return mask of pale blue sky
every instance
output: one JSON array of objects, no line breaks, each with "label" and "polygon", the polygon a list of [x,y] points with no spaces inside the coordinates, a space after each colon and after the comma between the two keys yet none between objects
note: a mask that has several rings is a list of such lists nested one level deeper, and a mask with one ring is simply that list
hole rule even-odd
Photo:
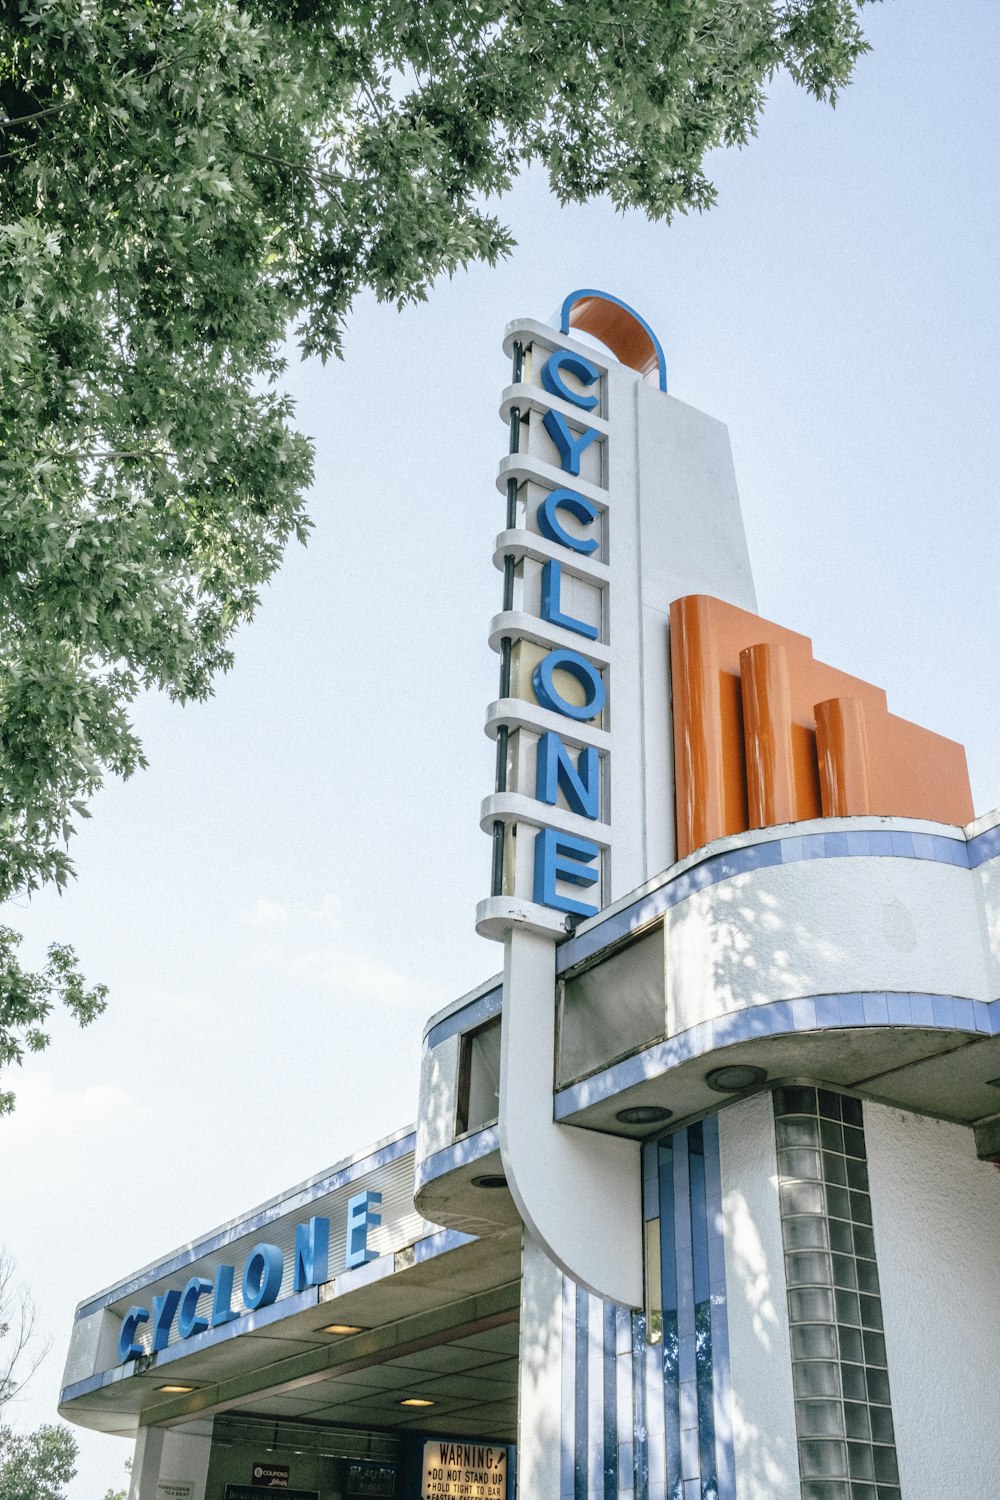
[{"label": "pale blue sky", "polygon": [[[506,437],[495,413],[508,368],[499,346],[504,323],[517,314],[546,319],[574,286],[602,286],[635,304],[662,337],[674,394],[729,423],[761,613],[812,636],[819,657],[887,688],[891,710],[967,743],[977,812],[1000,804],[998,697],[998,221],[996,79],[1000,74],[1000,10],[993,0],[889,0],[866,14],[873,50],[834,113],[778,80],[757,141],[712,163],[721,201],[712,213],[664,228],[600,205],[560,211],[535,173],[501,206],[520,243],[507,264],[459,276],[403,315],[366,299],[354,313],[342,365],[292,367],[301,424],[317,438],[316,531],[309,550],[294,549],[211,704],[182,710],[150,701],[138,715],[152,769],[101,794],[75,850],[80,879],[62,899],[46,895],[2,915],[28,933],[35,952],[49,939],[73,941],[89,974],[112,984],[110,1012],[85,1034],[57,1022],[55,1046],[16,1077],[21,1107],[0,1129],[1,1233],[36,1294],[54,1349],[19,1414],[26,1424],[51,1417],[75,1302],[147,1260],[413,1118],[422,1020],[497,968],[501,951],[473,934],[474,902],[487,891],[489,843],[478,829],[479,800],[490,788],[493,755],[480,726],[498,674],[485,637],[501,591],[490,557],[503,510],[493,479]],[[84,1436],[84,1461],[72,1500],[97,1500],[119,1476],[125,1444]]]}]

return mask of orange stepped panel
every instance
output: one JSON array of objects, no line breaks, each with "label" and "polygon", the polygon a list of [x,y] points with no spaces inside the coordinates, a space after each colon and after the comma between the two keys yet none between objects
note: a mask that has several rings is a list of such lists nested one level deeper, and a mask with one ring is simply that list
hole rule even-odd
[{"label": "orange stepped panel", "polygon": [[678,859],[720,836],[822,816],[882,815],[911,817],[962,825],[974,817],[964,747],[888,713],[884,691],[814,659],[810,639],[712,597],[694,594],[671,603],[670,617]]}]

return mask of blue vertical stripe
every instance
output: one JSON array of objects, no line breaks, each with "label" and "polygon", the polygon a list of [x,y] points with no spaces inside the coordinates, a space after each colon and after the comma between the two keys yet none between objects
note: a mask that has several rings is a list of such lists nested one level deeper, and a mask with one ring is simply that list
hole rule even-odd
[{"label": "blue vertical stripe", "polygon": [[632,1349],[631,1353],[634,1411],[633,1422],[633,1488],[634,1500],[648,1500],[649,1484],[646,1409],[645,1364],[646,1336],[646,1321],[644,1313],[632,1314]]},{"label": "blue vertical stripe", "polygon": [[562,1279],[562,1354],[561,1409],[562,1419],[560,1465],[560,1500],[575,1500],[574,1484],[575,1434],[575,1309],[576,1287],[565,1275]]},{"label": "blue vertical stripe", "polygon": [[618,1430],[617,1407],[617,1309],[613,1303],[604,1302],[602,1310],[603,1316],[603,1370],[604,1379],[603,1466],[603,1500],[617,1500],[618,1490],[619,1460],[617,1441]]},{"label": "blue vertical stripe", "polygon": [[699,1438],[699,1457],[702,1500],[718,1500],[718,1485],[716,1469],[714,1408],[714,1383],[709,1262],[709,1243],[703,1134],[700,1122],[689,1129],[689,1164],[695,1333],[697,1418]]},{"label": "blue vertical stripe", "polygon": [[662,1343],[648,1344],[646,1316],[598,1299],[563,1279],[562,1443],[561,1500],[735,1500],[730,1373],[718,1126],[712,1118],[642,1148],[643,1220],[658,1219],[660,1258],[646,1273],[659,1278],[662,1303]]},{"label": "blue vertical stripe", "polygon": [[680,1400],[680,1341],[677,1224],[675,1196],[675,1166],[673,1145],[676,1135],[658,1146],[660,1168],[658,1179],[660,1214],[660,1268],[663,1315],[663,1342],[662,1351],[665,1442],[665,1500],[682,1500],[682,1482]]},{"label": "blue vertical stripe", "polygon": [[728,1328],[724,1229],[718,1116],[711,1116],[702,1122],[706,1193],[706,1224],[707,1228],[713,1364],[713,1396],[716,1470],[719,1500],[736,1500],[735,1467],[733,1443],[732,1396]]},{"label": "blue vertical stripe", "polygon": [[574,1491],[574,1500],[588,1500],[588,1406],[589,1384],[589,1296],[582,1288],[576,1287],[575,1325],[575,1394]]}]

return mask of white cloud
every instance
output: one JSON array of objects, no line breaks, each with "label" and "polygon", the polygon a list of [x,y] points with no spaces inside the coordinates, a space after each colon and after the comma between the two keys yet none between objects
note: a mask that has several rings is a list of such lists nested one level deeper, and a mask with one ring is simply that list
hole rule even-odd
[{"label": "white cloud", "polygon": [[442,1002],[438,989],[387,962],[384,958],[354,945],[345,931],[341,900],[330,893],[314,904],[299,904],[259,898],[243,919],[244,924],[257,932],[259,940],[247,956],[255,968],[277,972],[284,983],[290,978],[299,985],[330,993],[338,1004],[359,1003],[421,1012],[421,1018]]},{"label": "white cloud", "polygon": [[34,1137],[40,1133],[57,1133],[64,1140],[66,1134],[92,1124],[105,1125],[121,1119],[137,1107],[136,1096],[126,1088],[102,1084],[87,1085],[81,1088],[59,1088],[51,1073],[37,1072],[22,1074],[14,1070],[6,1075],[6,1083],[16,1094],[15,1111],[3,1124],[4,1145],[13,1144],[19,1135]]}]

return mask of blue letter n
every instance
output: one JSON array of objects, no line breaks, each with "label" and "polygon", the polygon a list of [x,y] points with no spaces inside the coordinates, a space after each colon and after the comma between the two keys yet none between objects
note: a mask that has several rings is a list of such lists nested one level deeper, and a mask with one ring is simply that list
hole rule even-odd
[{"label": "blue letter n", "polygon": [[562,789],[569,807],[573,812],[592,819],[599,818],[599,754],[593,746],[581,750],[575,767],[567,748],[558,734],[550,731],[542,735],[537,746],[536,773],[536,796],[539,801],[553,806],[557,804],[558,790]]},{"label": "blue letter n", "polygon": [[320,1285],[328,1279],[329,1229],[329,1218],[314,1215],[307,1223],[302,1223],[296,1226],[293,1284],[293,1292],[300,1292],[311,1286]]}]

